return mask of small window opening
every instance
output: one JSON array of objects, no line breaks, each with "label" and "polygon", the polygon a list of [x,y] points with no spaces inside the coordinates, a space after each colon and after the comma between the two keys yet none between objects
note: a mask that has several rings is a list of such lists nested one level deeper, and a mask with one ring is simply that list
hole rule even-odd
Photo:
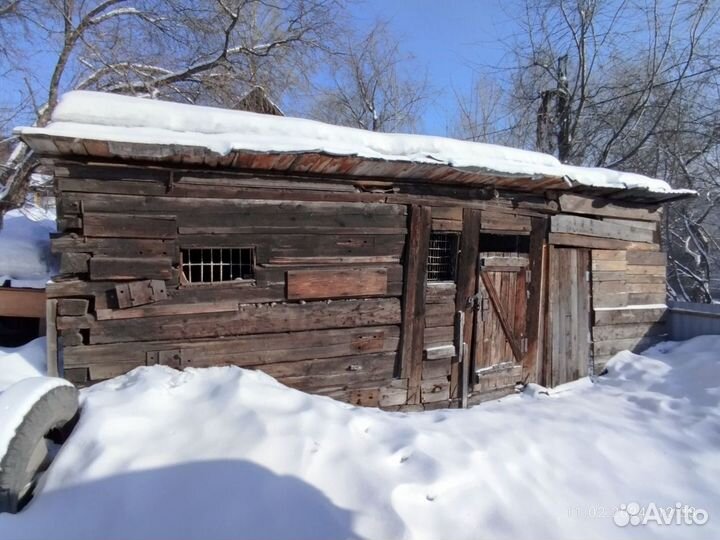
[{"label": "small window opening", "polygon": [[508,235],[488,234],[484,233],[480,235],[480,252],[516,253],[529,253],[529,236],[517,235]]},{"label": "small window opening", "polygon": [[427,264],[427,281],[455,281],[459,235],[455,233],[447,233],[431,232]]},{"label": "small window opening", "polygon": [[181,250],[183,276],[187,283],[211,283],[228,282],[251,279],[255,278],[255,252],[254,248],[188,248]]}]

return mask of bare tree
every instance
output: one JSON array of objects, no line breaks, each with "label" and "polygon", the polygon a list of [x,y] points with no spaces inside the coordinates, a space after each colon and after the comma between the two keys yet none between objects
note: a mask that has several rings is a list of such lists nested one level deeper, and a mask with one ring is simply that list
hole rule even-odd
[{"label": "bare tree", "polygon": [[328,88],[320,90],[320,98],[317,105],[311,113],[315,118],[335,124],[356,127],[373,131],[411,131],[417,128],[423,108],[430,95],[427,79],[410,73],[412,57],[403,53],[398,42],[390,36],[386,23],[379,22],[365,35],[359,38],[351,35],[346,39],[344,49],[335,56],[331,64],[333,84]]},{"label": "bare tree", "polygon": [[667,211],[668,235],[666,242],[670,260],[670,295],[700,301],[710,301],[720,253],[713,239],[717,234],[717,175],[720,116],[719,98],[720,94],[720,30],[718,5],[710,1],[664,0],[518,0],[515,13],[522,13],[521,31],[507,42],[513,65],[509,75],[500,82],[508,94],[506,115],[512,120],[493,129],[507,133],[527,147],[555,154],[563,161],[575,164],[618,168],[669,179],[676,187],[689,187],[701,191],[697,201],[674,205]]},{"label": "bare tree", "polygon": [[[3,98],[0,109],[6,111],[5,120],[21,116],[42,126],[48,122],[62,92],[71,89],[91,89],[163,98],[187,102],[235,106],[250,87],[261,86],[278,100],[307,82],[318,66],[318,56],[330,49],[343,8],[342,0],[135,0],[4,0],[0,5],[0,28],[2,68],[14,91]],[[9,161],[0,172],[0,182],[6,203],[17,204],[22,198],[23,180],[36,164],[25,147],[17,145]],[[43,70],[26,60],[37,51],[43,51]]]},{"label": "bare tree", "polygon": [[468,93],[455,92],[456,104],[456,110],[454,122],[450,130],[451,135],[461,139],[514,146],[522,146],[522,141],[516,138],[517,132],[509,128],[516,122],[508,100],[509,94],[498,81],[487,76],[474,78]]}]

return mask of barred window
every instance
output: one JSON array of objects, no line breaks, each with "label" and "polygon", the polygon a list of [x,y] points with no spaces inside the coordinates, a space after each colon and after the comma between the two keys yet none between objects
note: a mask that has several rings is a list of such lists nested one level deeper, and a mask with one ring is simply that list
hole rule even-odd
[{"label": "barred window", "polygon": [[183,276],[186,283],[210,283],[229,282],[250,279],[254,279],[255,275],[254,269],[255,253],[254,248],[188,248],[181,250]]},{"label": "barred window", "polygon": [[455,233],[437,232],[431,233],[427,264],[427,281],[454,281],[456,274],[457,257],[459,240],[459,235]]}]

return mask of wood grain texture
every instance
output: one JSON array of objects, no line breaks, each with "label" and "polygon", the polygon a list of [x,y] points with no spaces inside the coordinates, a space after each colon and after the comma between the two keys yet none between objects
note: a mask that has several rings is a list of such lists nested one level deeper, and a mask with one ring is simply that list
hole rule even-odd
[{"label": "wood grain texture", "polygon": [[177,237],[177,225],[174,217],[162,216],[154,216],[131,214],[112,214],[88,213],[83,215],[83,232],[85,236],[92,237],[143,238],[170,239]]},{"label": "wood grain texture", "polygon": [[[473,335],[475,320],[471,298],[477,291],[477,268],[482,215],[480,210],[466,208],[463,213],[463,229],[460,241],[460,252],[458,260],[457,291],[455,303],[455,311],[464,313],[465,323],[462,332],[462,342],[467,343],[468,353],[464,362],[469,362],[472,357]],[[455,361],[452,365],[450,392],[450,398],[455,400],[462,399],[462,388],[461,379],[462,375],[459,364]]]},{"label": "wood grain texture", "polygon": [[427,260],[432,223],[430,206],[411,206],[409,213],[409,227],[405,258],[405,268],[402,317],[402,341],[400,354],[401,378],[408,378],[408,404],[420,404],[420,383],[422,376],[422,365],[424,338],[426,304],[425,297],[426,290]]},{"label": "wood grain texture", "polygon": [[601,216],[658,222],[661,217],[661,213],[658,207],[622,205],[597,198],[571,194],[562,194],[559,198],[560,209],[564,212],[597,216]]},{"label": "wood grain texture", "polygon": [[360,269],[350,269],[328,270],[319,269],[305,270],[295,270],[287,272],[287,296],[288,300],[307,299],[346,298],[386,295],[388,287],[388,277],[386,268],[362,268]]},{"label": "wood grain texture", "polygon": [[243,305],[235,312],[152,317],[145,319],[112,320],[92,322],[90,326],[90,344],[122,342],[150,341],[160,335],[167,340],[186,340],[278,332],[297,331],[330,328],[349,328],[401,323],[400,301],[394,298],[381,299],[345,300],[330,302],[309,302],[305,304]]},{"label": "wood grain texture", "polygon": [[654,239],[654,232],[647,229],[617,224],[583,217],[566,215],[557,215],[551,217],[551,232],[556,233],[574,234],[579,235],[621,240],[631,242],[641,242],[652,243]]},{"label": "wood grain texture", "polygon": [[163,280],[172,278],[172,261],[168,258],[134,258],[112,257],[94,257],[90,259],[90,279],[94,281],[152,279],[157,278]]}]

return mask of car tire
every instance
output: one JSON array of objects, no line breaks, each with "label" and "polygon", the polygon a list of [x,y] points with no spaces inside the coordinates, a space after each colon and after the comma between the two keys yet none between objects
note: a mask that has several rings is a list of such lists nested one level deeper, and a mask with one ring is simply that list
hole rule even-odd
[{"label": "car tire", "polygon": [[5,455],[0,456],[0,512],[17,513],[32,497],[32,493],[40,473],[47,468],[51,459],[48,445],[52,443],[47,437],[50,432],[61,430],[69,424],[73,423],[78,412],[78,391],[74,386],[64,385],[52,388],[36,401],[25,416],[10,440]]}]

